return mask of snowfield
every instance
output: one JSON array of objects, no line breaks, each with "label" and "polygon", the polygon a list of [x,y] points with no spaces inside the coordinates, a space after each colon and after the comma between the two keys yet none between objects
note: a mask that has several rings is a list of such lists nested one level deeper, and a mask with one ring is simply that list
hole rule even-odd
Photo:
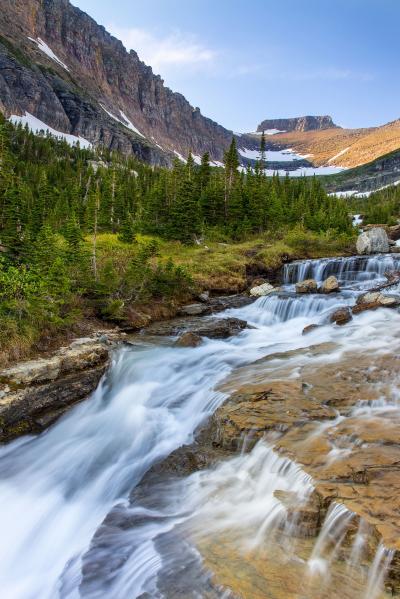
[{"label": "snowfield", "polygon": [[87,140],[79,136],[74,136],[74,135],[58,131],[49,126],[38,118],[27,112],[22,116],[16,115],[12,115],[9,119],[13,124],[27,126],[34,134],[41,134],[50,135],[58,139],[62,139],[72,146],[79,144],[81,148],[87,149],[92,147],[92,144]]},{"label": "snowfield", "polygon": [[69,70],[68,66],[57,57],[57,56],[45,42],[40,38],[35,39],[30,37],[27,38],[37,45],[39,49],[51,59],[61,66],[66,70],[69,71]]}]

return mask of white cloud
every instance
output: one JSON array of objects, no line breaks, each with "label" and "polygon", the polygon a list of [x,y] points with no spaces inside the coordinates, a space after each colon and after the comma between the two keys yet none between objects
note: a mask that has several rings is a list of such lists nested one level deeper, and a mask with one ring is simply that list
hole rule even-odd
[{"label": "white cloud", "polygon": [[137,28],[125,28],[116,26],[111,24],[108,28],[112,35],[120,39],[128,50],[132,49],[137,52],[141,60],[152,67],[157,72],[164,71],[168,68],[177,66],[182,67],[202,67],[213,64],[216,54],[214,51],[201,44],[195,36],[178,31],[172,33],[165,36],[158,36],[153,33],[143,29]]}]

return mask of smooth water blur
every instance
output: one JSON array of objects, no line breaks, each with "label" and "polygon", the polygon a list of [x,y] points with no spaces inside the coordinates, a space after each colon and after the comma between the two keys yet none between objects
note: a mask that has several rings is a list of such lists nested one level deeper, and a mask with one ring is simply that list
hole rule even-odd
[{"label": "smooth water blur", "polygon": [[[108,590],[103,589],[101,580],[86,590],[82,583],[82,559],[96,531],[113,506],[126,502],[129,493],[152,465],[179,447],[192,442],[194,430],[224,401],[224,395],[214,389],[232,370],[269,354],[307,347],[315,342],[334,341],[338,350],[329,359],[335,359],[350,348],[362,344],[377,352],[388,347],[388,340],[400,323],[397,312],[380,310],[359,316],[361,326],[351,323],[346,329],[324,325],[306,337],[302,335],[303,327],[312,322],[326,323],[328,314],[337,307],[352,303],[359,284],[382,279],[385,271],[398,268],[399,258],[389,256],[309,261],[286,266],[284,294],[261,298],[245,308],[226,312],[249,321],[254,327],[227,341],[207,340],[198,348],[181,349],[144,344],[116,351],[110,371],[91,398],[73,409],[41,436],[21,439],[0,448],[0,594],[7,599],[43,599],[87,597],[133,598],[145,591],[158,598],[156,581],[163,564],[156,540],[185,521],[199,532],[199,522],[206,520],[219,530],[231,528],[234,521],[256,530],[259,540],[281,521],[282,509],[272,494],[276,488],[295,488],[300,498],[311,489],[310,479],[293,464],[276,456],[271,447],[260,445],[250,454],[224,464],[215,472],[191,478],[180,490],[178,499],[171,495],[167,511],[155,512],[145,526],[135,529],[131,554]],[[334,273],[347,286],[343,293],[330,296],[295,296],[292,292],[294,282],[311,276],[320,280]],[[304,359],[324,360],[324,356],[310,358],[305,355]]]}]

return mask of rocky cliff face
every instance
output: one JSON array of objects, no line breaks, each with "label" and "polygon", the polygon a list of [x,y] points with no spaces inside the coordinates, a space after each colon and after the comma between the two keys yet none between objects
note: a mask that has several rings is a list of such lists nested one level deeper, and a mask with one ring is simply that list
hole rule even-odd
[{"label": "rocky cliff face", "polygon": [[145,65],[134,51],[127,52],[122,44],[86,14],[70,4],[69,0],[3,0],[0,18],[0,110],[8,116],[28,112],[55,129],[82,137],[95,144],[100,144],[125,153],[132,153],[152,163],[169,164],[176,152],[184,156],[190,151],[199,156],[207,150],[213,160],[221,160],[225,149],[231,140],[232,132],[203,116],[198,108],[193,108],[184,97],[166,87],[160,77],[153,74],[151,67]]},{"label": "rocky cliff face", "polygon": [[297,131],[311,131],[328,129],[339,127],[333,123],[332,117],[325,115],[327,116],[307,116],[291,118],[277,119],[268,119],[261,122],[257,129],[258,132],[276,129],[276,130],[288,132]]}]

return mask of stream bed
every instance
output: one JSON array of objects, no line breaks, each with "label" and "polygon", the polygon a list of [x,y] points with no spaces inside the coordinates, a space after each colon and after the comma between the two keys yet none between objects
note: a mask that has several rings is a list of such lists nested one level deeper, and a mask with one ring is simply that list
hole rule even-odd
[{"label": "stream bed", "polygon": [[[76,407],[40,436],[24,437],[0,447],[0,590],[5,599],[105,598],[110,599],[158,598],[329,599],[382,599],[390,588],[395,596],[400,522],[399,379],[400,315],[396,309],[383,308],[358,315],[344,327],[330,324],[329,317],[336,308],[353,305],[358,294],[384,280],[384,272],[399,270],[400,260],[396,255],[368,257],[337,258],[291,263],[284,268],[282,291],[219,315],[245,319],[252,327],[226,340],[205,339],[199,348],[177,348],[168,341],[137,335],[131,345],[115,351],[111,368],[92,397]],[[149,477],[146,486],[140,481],[176,449],[193,444],[195,431],[212,417],[219,422],[218,435],[211,431],[210,446],[222,454],[198,471]],[[342,292],[328,295],[295,295],[294,283],[312,277],[321,282],[332,274],[338,277]],[[308,324],[322,325],[306,336],[301,333]]]}]

